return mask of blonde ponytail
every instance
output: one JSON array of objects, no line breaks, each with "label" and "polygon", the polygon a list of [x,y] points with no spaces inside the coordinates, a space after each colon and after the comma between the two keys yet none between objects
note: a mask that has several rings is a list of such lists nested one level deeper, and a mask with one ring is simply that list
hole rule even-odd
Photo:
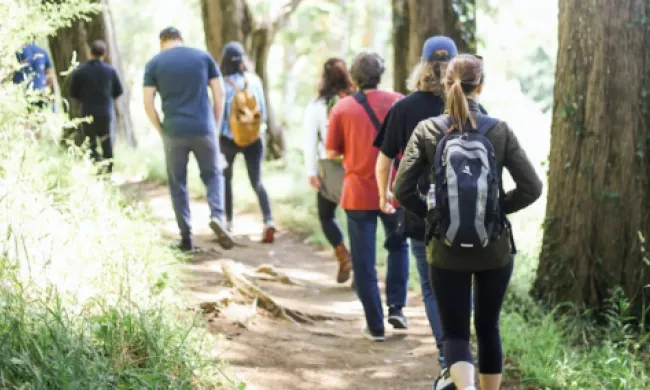
[{"label": "blonde ponytail", "polygon": [[482,84],[483,78],[482,60],[478,56],[464,54],[456,57],[448,64],[445,76],[446,100],[446,113],[451,117],[452,125],[447,132],[450,133],[456,130],[461,132],[465,130],[468,120],[475,129],[474,119],[470,114],[469,104],[467,100],[467,95],[472,95],[478,86]]},{"label": "blonde ponytail", "polygon": [[448,89],[446,101],[446,110],[452,121],[452,125],[447,132],[451,132],[457,130],[461,132],[464,130],[470,114],[469,110],[469,106],[462,87],[461,82],[457,78]]}]

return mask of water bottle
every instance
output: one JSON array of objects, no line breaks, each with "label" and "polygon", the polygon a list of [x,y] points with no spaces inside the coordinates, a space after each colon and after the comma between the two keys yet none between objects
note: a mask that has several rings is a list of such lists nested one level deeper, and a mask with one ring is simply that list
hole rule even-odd
[{"label": "water bottle", "polygon": [[431,184],[429,190],[427,194],[427,204],[428,210],[430,210],[434,209],[436,205],[436,201],[435,184]]}]

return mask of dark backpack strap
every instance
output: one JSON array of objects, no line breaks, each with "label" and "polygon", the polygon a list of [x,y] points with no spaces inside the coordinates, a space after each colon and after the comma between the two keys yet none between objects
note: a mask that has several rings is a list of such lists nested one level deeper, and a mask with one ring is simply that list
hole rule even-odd
[{"label": "dark backpack strap", "polygon": [[371,121],[378,132],[379,132],[381,127],[381,123],[370,106],[367,99],[366,94],[361,91],[354,94],[354,97],[357,102],[362,105]]},{"label": "dark backpack strap", "polygon": [[486,115],[477,115],[476,119],[477,121],[477,131],[482,134],[485,135],[493,128],[499,123],[499,120],[495,118],[490,117]]}]

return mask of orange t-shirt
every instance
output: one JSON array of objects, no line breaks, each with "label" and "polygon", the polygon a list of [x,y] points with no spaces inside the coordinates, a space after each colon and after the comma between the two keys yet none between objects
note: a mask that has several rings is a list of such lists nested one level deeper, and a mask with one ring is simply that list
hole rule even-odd
[{"label": "orange t-shirt", "polygon": [[[332,108],[329,118],[326,145],[326,149],[334,151],[343,155],[343,164],[345,172],[340,206],[346,210],[379,210],[379,197],[375,174],[375,167],[379,149],[372,145],[378,132],[361,104],[356,101],[352,95],[342,99]],[[384,120],[389,110],[396,101],[402,98],[402,94],[391,92],[374,90],[366,92],[368,102],[380,122]],[[392,176],[394,179],[395,171]]]}]

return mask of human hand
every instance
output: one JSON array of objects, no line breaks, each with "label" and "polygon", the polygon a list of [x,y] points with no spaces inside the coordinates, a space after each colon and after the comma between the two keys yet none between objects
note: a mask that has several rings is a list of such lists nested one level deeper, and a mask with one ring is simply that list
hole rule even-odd
[{"label": "human hand", "polygon": [[316,191],[320,191],[321,186],[319,177],[317,176],[310,176],[309,179],[309,183],[310,187]]},{"label": "human hand", "polygon": [[397,211],[396,210],[394,206],[394,198],[392,192],[388,191],[385,197],[380,196],[380,208],[383,213],[388,214],[393,214]]}]

